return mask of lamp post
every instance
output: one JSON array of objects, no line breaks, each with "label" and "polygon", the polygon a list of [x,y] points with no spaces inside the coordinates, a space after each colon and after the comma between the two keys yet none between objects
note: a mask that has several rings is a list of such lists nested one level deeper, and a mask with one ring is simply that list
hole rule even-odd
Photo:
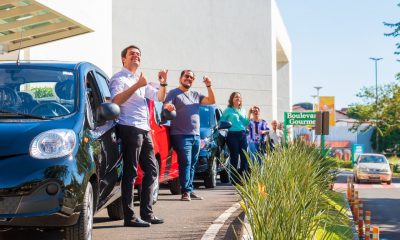
[{"label": "lamp post", "polygon": [[[317,100],[317,107],[316,111],[320,111],[319,108],[320,108],[319,103],[320,105],[319,92],[321,88],[322,90],[322,87],[320,86],[314,86],[314,87],[317,91],[317,96],[316,94]],[[325,137],[326,136],[322,135],[320,137],[320,142],[322,151],[324,151],[325,145]]]},{"label": "lamp post", "polygon": [[375,116],[376,136],[376,150],[378,153],[379,149],[379,135],[377,127],[378,115],[378,84],[377,67],[377,62],[383,59],[381,58],[371,58],[373,57],[369,58],[375,62]]}]

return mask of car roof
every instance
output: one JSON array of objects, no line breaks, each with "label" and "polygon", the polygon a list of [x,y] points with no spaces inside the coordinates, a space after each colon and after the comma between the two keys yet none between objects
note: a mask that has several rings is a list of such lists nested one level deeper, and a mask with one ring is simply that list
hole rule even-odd
[{"label": "car roof", "polygon": [[[20,61],[18,65],[23,67],[26,66],[49,67],[60,68],[68,69],[72,69],[71,70],[75,69],[77,65],[81,64],[83,62],[76,62],[58,61]],[[0,61],[0,66],[16,66],[16,61]]]}]

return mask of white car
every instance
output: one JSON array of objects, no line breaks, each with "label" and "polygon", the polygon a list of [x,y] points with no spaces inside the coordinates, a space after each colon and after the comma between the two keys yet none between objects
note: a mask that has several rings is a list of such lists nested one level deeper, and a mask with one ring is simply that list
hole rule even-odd
[{"label": "white car", "polygon": [[353,169],[354,179],[355,182],[358,183],[363,180],[368,181],[374,181],[385,182],[390,185],[392,181],[392,172],[390,167],[389,162],[384,155],[378,154],[360,154],[358,157]]}]

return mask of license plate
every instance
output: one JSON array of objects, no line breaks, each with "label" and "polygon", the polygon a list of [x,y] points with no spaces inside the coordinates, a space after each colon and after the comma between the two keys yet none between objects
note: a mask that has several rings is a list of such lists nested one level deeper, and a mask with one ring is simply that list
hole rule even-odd
[{"label": "license plate", "polygon": [[381,178],[379,177],[369,177],[370,180],[379,180]]}]

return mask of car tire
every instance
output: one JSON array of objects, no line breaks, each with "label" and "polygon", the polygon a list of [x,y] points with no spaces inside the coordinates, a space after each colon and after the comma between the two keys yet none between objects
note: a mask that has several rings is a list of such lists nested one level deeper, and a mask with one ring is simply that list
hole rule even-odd
[{"label": "car tire", "polygon": [[391,179],[390,181],[385,182],[387,183],[387,185],[391,185],[392,181]]},{"label": "car tire", "polygon": [[123,208],[122,202],[122,198],[120,197],[117,199],[109,205],[107,207],[108,217],[109,215],[110,220],[120,220],[124,219]]},{"label": "car tire", "polygon": [[221,183],[230,183],[230,179],[229,172],[225,169],[223,169],[220,173],[220,179]]},{"label": "car tire", "polygon": [[82,209],[78,221],[75,225],[71,226],[65,228],[66,240],[92,240],[93,222],[94,208],[93,193],[93,189],[90,181],[87,186],[82,204]]},{"label": "car tire", "polygon": [[354,175],[354,182],[356,183],[360,183],[360,180],[356,177],[358,176]]},{"label": "car tire", "polygon": [[206,188],[214,188],[216,187],[217,177],[217,164],[215,159],[213,158],[211,163],[209,163],[209,168],[207,172],[204,177],[204,184]]},{"label": "car tire", "polygon": [[[153,189],[153,194],[152,192],[153,198],[153,204],[154,204],[158,201],[159,189],[159,179],[157,175],[157,181],[154,183],[155,185]],[[134,201],[139,201],[140,203],[141,199],[141,195],[142,187],[141,185],[137,187],[137,195],[134,195]]]},{"label": "car tire", "polygon": [[170,181],[169,182],[169,188],[172,195],[177,195],[181,194],[181,188],[180,184],[179,177],[178,177]]},{"label": "car tire", "polygon": [[157,200],[158,202],[159,190],[159,178],[157,175],[157,180],[155,181],[152,195],[153,195],[153,205],[156,204]]}]

